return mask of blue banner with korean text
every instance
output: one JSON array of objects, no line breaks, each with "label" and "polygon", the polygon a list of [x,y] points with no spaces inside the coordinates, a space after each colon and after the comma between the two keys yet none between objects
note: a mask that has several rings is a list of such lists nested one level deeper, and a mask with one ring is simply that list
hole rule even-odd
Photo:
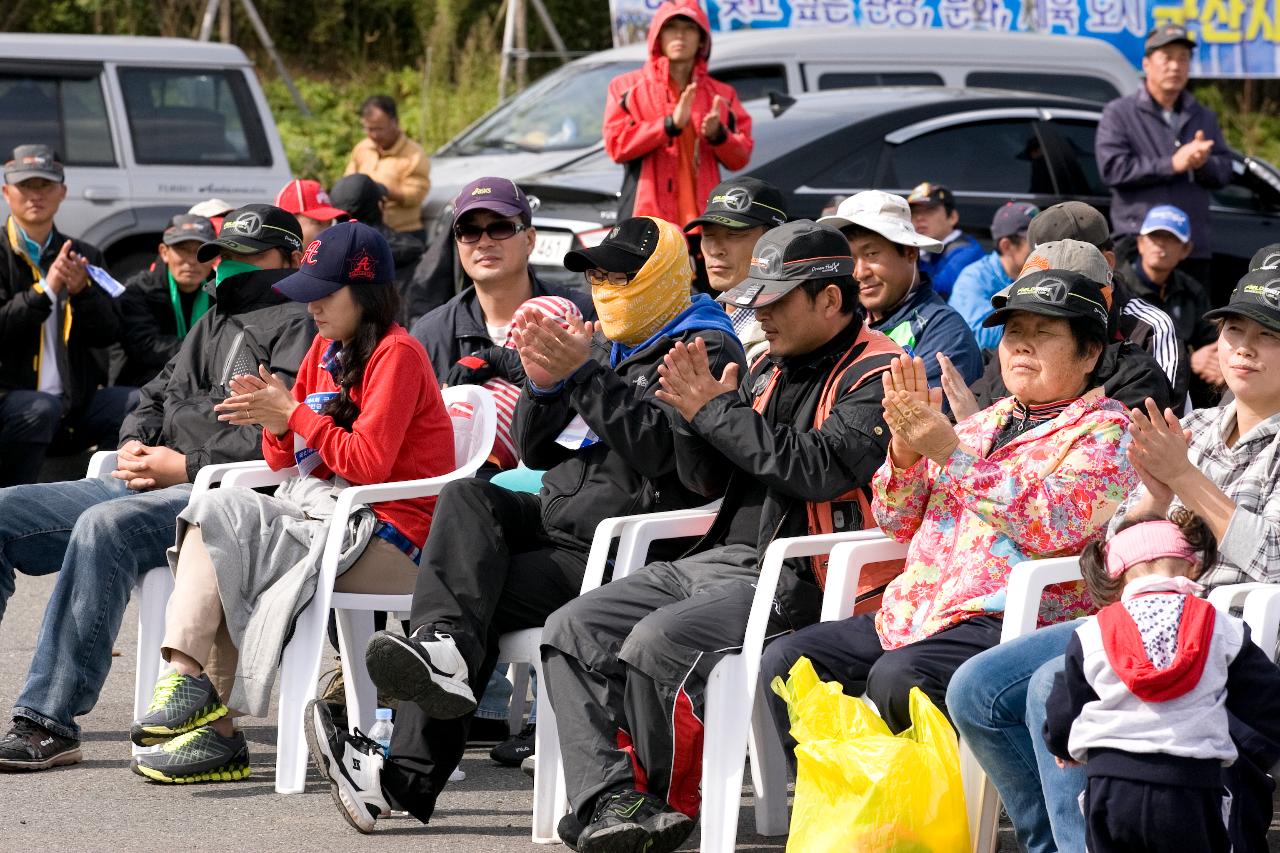
[{"label": "blue banner with korean text", "polygon": [[[701,0],[715,31],[749,28],[800,27],[921,28],[1021,32],[1099,38],[1112,44],[1140,69],[1144,34],[1152,27],[1170,23],[1184,24],[1198,41],[1191,74],[1196,77],[1273,77],[1280,69],[1280,0],[1042,0]],[[616,45],[643,39],[649,18],[663,0],[611,0]]]}]

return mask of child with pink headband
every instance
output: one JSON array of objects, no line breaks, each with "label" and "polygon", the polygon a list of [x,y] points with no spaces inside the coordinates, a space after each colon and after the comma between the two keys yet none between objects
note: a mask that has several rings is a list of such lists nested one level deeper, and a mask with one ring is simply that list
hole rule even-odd
[{"label": "child with pink headband", "polygon": [[1096,540],[1082,553],[1081,568],[1090,594],[1103,609],[1079,627],[1067,646],[1065,670],[1058,675],[1048,702],[1044,736],[1060,765],[1085,763],[1087,782],[1082,799],[1088,851],[1228,851],[1229,794],[1224,789],[1222,767],[1233,764],[1238,754],[1227,727],[1229,713],[1271,738],[1280,737],[1280,671],[1250,639],[1243,621],[1220,612],[1198,595],[1203,589],[1195,580],[1216,557],[1216,541],[1204,521],[1182,508],[1165,518],[1127,519],[1105,544]]}]

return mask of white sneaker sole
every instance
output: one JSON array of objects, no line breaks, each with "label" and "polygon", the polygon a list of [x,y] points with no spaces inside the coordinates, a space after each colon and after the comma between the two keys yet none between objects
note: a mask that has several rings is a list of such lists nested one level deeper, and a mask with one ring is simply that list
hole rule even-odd
[{"label": "white sneaker sole", "polygon": [[437,719],[454,719],[475,711],[477,704],[468,682],[434,672],[408,639],[392,634],[383,633],[373,636],[366,650],[366,665],[371,679],[380,691],[396,699],[415,702],[431,717]]},{"label": "white sneaker sole", "polygon": [[376,821],[347,779],[336,767],[338,760],[331,754],[328,737],[322,734],[324,724],[319,707],[322,700],[313,700],[307,705],[305,735],[313,761],[322,775],[330,783],[331,795],[341,814],[352,827],[364,834],[374,833]]}]

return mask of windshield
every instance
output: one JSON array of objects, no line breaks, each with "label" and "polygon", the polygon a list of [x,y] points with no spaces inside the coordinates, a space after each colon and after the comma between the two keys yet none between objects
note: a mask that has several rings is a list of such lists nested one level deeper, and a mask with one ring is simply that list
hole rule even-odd
[{"label": "windshield", "polygon": [[600,142],[604,106],[609,82],[618,75],[638,67],[639,63],[626,61],[584,65],[574,64],[562,67],[511,98],[443,149],[440,153],[455,156],[468,156],[487,152],[519,150],[537,152],[587,148]]}]

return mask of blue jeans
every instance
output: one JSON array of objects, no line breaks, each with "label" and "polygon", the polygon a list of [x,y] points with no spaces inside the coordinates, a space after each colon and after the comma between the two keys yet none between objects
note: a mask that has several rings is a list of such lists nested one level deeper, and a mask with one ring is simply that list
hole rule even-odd
[{"label": "blue jeans", "polygon": [[13,590],[15,568],[32,575],[60,572],[46,610],[26,684],[16,703],[14,716],[29,719],[64,737],[80,738],[75,718],[92,710],[111,665],[111,649],[138,575],[152,568],[166,566],[165,551],[175,540],[176,516],[187,504],[192,486],[185,484],[151,492],[131,493],[120,480],[85,479],[78,481],[21,486],[0,490],[0,601],[6,601]]},{"label": "blue jeans", "polygon": [[1079,621],[1043,628],[1029,635],[995,647],[968,660],[953,675],[945,698],[953,723],[999,791],[1021,846],[1032,853],[1083,853],[1085,825],[1077,799],[1085,784],[1083,768],[1059,769],[1047,749],[1042,735],[1046,701],[1056,672],[1062,670],[1065,648]]}]

